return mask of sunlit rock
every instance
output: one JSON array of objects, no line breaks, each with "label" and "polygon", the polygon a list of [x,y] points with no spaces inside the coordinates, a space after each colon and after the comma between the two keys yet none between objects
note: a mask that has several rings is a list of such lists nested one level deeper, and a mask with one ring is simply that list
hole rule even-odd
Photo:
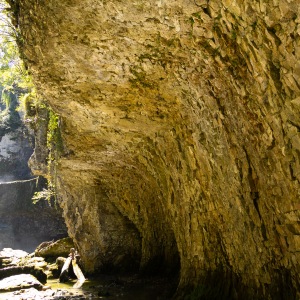
[{"label": "sunlit rock", "polygon": [[5,292],[23,289],[28,289],[33,287],[38,290],[42,290],[43,286],[35,277],[29,274],[19,274],[21,275],[16,275],[5,278],[0,281],[0,292]]},{"label": "sunlit rock", "polygon": [[21,52],[33,76],[39,92],[61,118],[61,130],[65,151],[57,164],[56,175],[61,204],[70,235],[80,251],[86,270],[92,271],[134,263],[145,271],[180,271],[179,292],[190,293],[195,288],[192,297],[207,299],[212,290],[217,290],[225,299],[299,299],[299,254],[300,138],[299,101],[300,57],[299,6],[297,1],[199,1],[174,0],[158,1],[50,1],[41,3],[31,0],[15,1],[15,20],[21,35]]},{"label": "sunlit rock", "polygon": [[[20,261],[21,259],[26,257],[28,254],[26,251],[13,249],[11,248],[3,248],[0,252],[0,257],[3,266],[6,265],[17,265]],[[2,262],[5,261],[5,263]]]},{"label": "sunlit rock", "polygon": [[55,259],[59,257],[59,256],[63,256],[67,257],[70,253],[70,249],[75,247],[73,242],[71,238],[66,238],[55,241],[45,242],[44,242],[37,247],[35,251],[35,255],[38,256],[46,258],[53,258]]}]

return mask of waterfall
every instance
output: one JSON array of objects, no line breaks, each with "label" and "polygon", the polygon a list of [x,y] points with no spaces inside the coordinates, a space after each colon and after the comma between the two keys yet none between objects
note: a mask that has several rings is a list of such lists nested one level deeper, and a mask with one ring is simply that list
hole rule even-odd
[{"label": "waterfall", "polygon": [[5,182],[0,182],[0,249],[7,248],[22,249],[29,252],[33,251],[38,244],[46,240],[54,239],[60,236],[66,236],[66,229],[60,213],[57,209],[53,207],[46,201],[41,201],[36,204],[32,204],[32,198],[35,192],[41,190],[42,184],[40,178],[32,178],[34,179]]}]

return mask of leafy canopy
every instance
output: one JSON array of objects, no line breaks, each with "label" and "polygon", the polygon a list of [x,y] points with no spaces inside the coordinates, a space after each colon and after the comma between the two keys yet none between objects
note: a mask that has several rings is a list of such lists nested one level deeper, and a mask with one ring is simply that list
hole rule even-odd
[{"label": "leafy canopy", "polygon": [[12,24],[9,14],[10,11],[6,2],[2,0],[0,0],[0,86],[1,90],[15,90],[22,91],[24,93],[28,93],[33,87],[30,77],[20,57],[16,41],[17,35],[17,31]]},{"label": "leafy canopy", "polygon": [[26,99],[31,98],[35,99],[33,86],[29,76],[20,57],[16,41],[17,37],[17,31],[11,23],[10,15],[10,11],[6,2],[2,0],[0,0],[0,98],[0,138],[12,128],[18,128],[21,122],[19,114],[16,110],[18,105],[21,110],[25,111],[25,103]]}]

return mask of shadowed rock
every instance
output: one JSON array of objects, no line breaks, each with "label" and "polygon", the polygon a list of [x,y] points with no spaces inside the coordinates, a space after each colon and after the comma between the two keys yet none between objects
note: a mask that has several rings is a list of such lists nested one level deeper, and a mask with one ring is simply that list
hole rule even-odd
[{"label": "shadowed rock", "polygon": [[30,274],[37,278],[40,282],[45,283],[46,283],[47,279],[47,277],[43,270],[35,267],[36,266],[10,266],[12,267],[7,267],[0,269],[0,279],[6,278],[15,275],[26,274]]}]

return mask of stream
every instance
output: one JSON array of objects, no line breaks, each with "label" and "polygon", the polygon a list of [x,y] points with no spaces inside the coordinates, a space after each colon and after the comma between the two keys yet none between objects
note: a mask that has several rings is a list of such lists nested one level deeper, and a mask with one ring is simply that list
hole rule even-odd
[{"label": "stream", "polygon": [[123,277],[109,276],[103,275],[96,278],[87,279],[81,288],[72,288],[76,281],[75,279],[67,283],[58,283],[58,279],[48,279],[45,286],[47,290],[39,291],[33,288],[27,289],[23,289],[13,292],[0,293],[0,300],[32,300],[53,299],[57,300],[78,299],[106,299],[113,300],[117,299],[128,300],[165,300],[170,299],[172,295],[175,291],[174,286],[176,286],[174,281],[169,280],[166,278],[141,278],[136,275]]}]

